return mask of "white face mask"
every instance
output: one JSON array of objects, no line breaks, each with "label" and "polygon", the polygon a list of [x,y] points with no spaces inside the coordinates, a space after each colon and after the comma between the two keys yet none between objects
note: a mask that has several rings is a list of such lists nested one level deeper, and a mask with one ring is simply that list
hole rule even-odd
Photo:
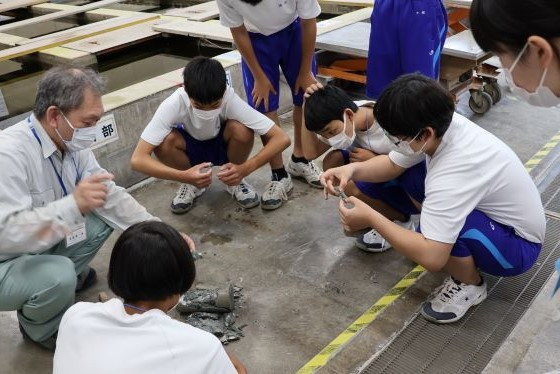
[{"label": "white face mask", "polygon": [[332,147],[335,149],[344,150],[349,149],[353,144],[356,137],[354,122],[352,122],[352,130],[353,134],[350,138],[346,133],[346,114],[343,114],[343,123],[344,123],[342,131],[334,136],[328,139],[320,137],[325,141]]},{"label": "white face mask", "polygon": [[203,120],[209,120],[216,119],[219,115],[221,111],[221,107],[215,109],[209,110],[203,110],[193,107],[193,111],[194,115]]},{"label": "white face mask", "polygon": [[411,148],[410,144],[421,134],[423,130],[420,130],[411,140],[407,142],[399,139],[393,136],[383,129],[385,134],[393,144],[399,148],[398,152],[403,154],[412,156],[421,154],[426,146],[427,140],[419,150],[415,151]]},{"label": "white face mask", "polygon": [[97,125],[89,127],[83,128],[75,128],[70,122],[64,114],[60,112],[69,127],[73,129],[73,133],[72,138],[68,141],[63,138],[58,131],[58,129],[55,129],[58,135],[65,145],[68,150],[72,152],[80,151],[90,147],[96,140],[97,130]]},{"label": "white face mask", "polygon": [[560,98],[555,95],[550,88],[544,85],[544,81],[549,68],[545,68],[541,79],[539,85],[536,90],[532,93],[521,87],[517,86],[513,79],[512,72],[517,65],[526,49],[529,45],[528,41],[519,54],[510,68],[504,68],[503,70],[507,81],[512,93],[533,106],[542,107],[552,107],[560,105]]}]

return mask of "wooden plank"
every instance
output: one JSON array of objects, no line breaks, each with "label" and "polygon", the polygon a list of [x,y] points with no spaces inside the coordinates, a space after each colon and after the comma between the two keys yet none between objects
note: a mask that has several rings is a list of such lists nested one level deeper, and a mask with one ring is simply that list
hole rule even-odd
[{"label": "wooden plank", "polygon": [[178,8],[172,9],[163,14],[169,16],[173,16],[186,18],[189,20],[202,22],[219,17],[219,10],[216,1],[208,1],[210,2],[201,3],[196,5],[183,8]]},{"label": "wooden plank", "polygon": [[[159,24],[154,26],[154,30],[165,33],[181,35],[225,42],[233,43],[233,39],[230,30],[226,27],[216,22],[211,21],[203,22],[199,22],[188,20],[181,20],[179,21],[163,21]],[[317,23],[317,34],[320,35],[369,18],[371,16],[372,8],[364,8],[323,21]]]},{"label": "wooden plank", "polygon": [[102,0],[90,4],[48,14],[24,20],[3,25],[0,26],[0,33],[17,28],[28,26],[38,23],[57,19],[85,12],[103,7],[112,4],[114,4],[125,0]]},{"label": "wooden plank", "polygon": [[1,13],[16,9],[30,6],[46,2],[48,0],[13,0],[11,1],[2,1],[0,4],[0,13]]},{"label": "wooden plank", "polygon": [[328,32],[344,27],[357,22],[369,19],[371,15],[373,8],[369,7],[368,8],[364,8],[322,21],[317,23],[317,35],[321,35]]},{"label": "wooden plank", "polygon": [[374,3],[374,0],[319,0],[319,3],[322,5],[348,6],[351,7],[372,7]]},{"label": "wooden plank", "polygon": [[98,54],[110,51],[114,49],[159,36],[161,33],[153,30],[153,25],[159,20],[155,20],[128,27],[124,30],[116,30],[80,40],[72,43],[64,44],[64,47],[80,51],[94,54]]},{"label": "wooden plank", "polygon": [[0,51],[0,61],[3,61],[26,55],[72,42],[123,28],[156,19],[160,16],[147,14],[143,16],[136,16],[119,18],[115,18],[99,22],[78,27],[42,37],[33,39],[19,46]]},{"label": "wooden plank", "polygon": [[188,20],[170,21],[165,20],[157,25],[154,25],[154,30],[165,33],[182,35],[186,36],[202,38],[219,41],[233,43],[233,39],[229,28],[213,22],[200,22]]},{"label": "wooden plank", "polygon": [[465,8],[470,9],[470,8],[472,4],[472,0],[444,0],[444,2],[445,6],[453,8]]},{"label": "wooden plank", "polygon": [[486,57],[486,58],[490,57],[491,53],[486,52],[481,49],[476,42],[470,30],[466,30],[450,37],[446,39],[442,54],[473,61],[478,61]]}]

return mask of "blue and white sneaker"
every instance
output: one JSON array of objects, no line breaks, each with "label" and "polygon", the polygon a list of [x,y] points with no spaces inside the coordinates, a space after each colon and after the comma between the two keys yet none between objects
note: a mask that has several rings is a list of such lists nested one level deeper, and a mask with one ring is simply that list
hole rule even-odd
[{"label": "blue and white sneaker", "polygon": [[448,277],[434,295],[433,298],[424,303],[421,313],[428,321],[441,324],[451,323],[460,320],[471,307],[479,304],[486,299],[487,293],[486,282],[479,286],[475,285],[468,285],[453,279],[452,277]]},{"label": "blue and white sneaker", "polygon": [[259,197],[254,188],[243,179],[239,185],[235,186],[227,186],[227,190],[241,207],[245,209],[249,209],[255,207],[259,204]]}]

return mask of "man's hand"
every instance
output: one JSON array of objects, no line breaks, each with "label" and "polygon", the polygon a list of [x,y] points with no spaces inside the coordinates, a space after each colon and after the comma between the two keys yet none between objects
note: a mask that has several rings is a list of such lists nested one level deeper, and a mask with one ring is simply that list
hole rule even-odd
[{"label": "man's hand", "polygon": [[325,88],[324,87],[321,83],[317,81],[317,82],[310,85],[305,89],[304,98],[307,99],[313,94],[321,89]]},{"label": "man's hand", "polygon": [[335,187],[339,187],[341,191],[344,190],[349,181],[352,179],[353,174],[353,170],[350,164],[344,166],[330,169],[322,173],[320,179],[321,183],[324,187],[324,195],[326,200],[329,194],[335,196],[339,195]]},{"label": "man's hand", "polygon": [[361,162],[366,161],[376,156],[377,156],[377,154],[369,150],[361,148],[356,147],[350,152],[349,157],[351,162]]},{"label": "man's hand", "polygon": [[79,210],[84,216],[92,211],[105,205],[108,193],[108,189],[106,183],[114,178],[113,174],[107,173],[101,173],[86,178],[79,182],[73,194],[75,200]]},{"label": "man's hand", "polygon": [[229,164],[222,165],[217,175],[220,180],[224,183],[229,186],[236,186],[240,184],[242,179],[249,174],[244,164],[238,165],[231,163],[227,163]]},{"label": "man's hand", "polygon": [[301,90],[305,92],[306,92],[309,87],[313,85],[318,83],[316,79],[311,71],[300,71],[296,80],[296,82],[294,88],[294,95],[297,95],[300,91]]},{"label": "man's hand", "polygon": [[253,101],[255,108],[258,108],[262,101],[264,105],[265,112],[269,112],[269,94],[272,92],[275,96],[277,93],[267,76],[263,74],[263,76],[259,78],[255,77],[254,85],[253,89],[252,94]]},{"label": "man's hand", "polygon": [[[367,204],[355,197],[347,197],[344,202],[341,200],[339,204],[339,213],[342,225],[345,231],[352,232],[371,227],[372,216],[375,211]],[[353,204],[353,208],[347,208],[345,203]]]},{"label": "man's hand", "polygon": [[[179,181],[193,185],[200,189],[204,188],[209,187],[212,181],[212,174],[211,163],[207,162],[208,163],[203,163],[190,168],[182,172]],[[208,168],[209,169],[206,171],[202,169]]]},{"label": "man's hand", "polygon": [[188,245],[191,252],[192,253],[196,252],[196,247],[194,242],[191,237],[186,234],[182,232],[180,232],[180,234],[187,244]]}]

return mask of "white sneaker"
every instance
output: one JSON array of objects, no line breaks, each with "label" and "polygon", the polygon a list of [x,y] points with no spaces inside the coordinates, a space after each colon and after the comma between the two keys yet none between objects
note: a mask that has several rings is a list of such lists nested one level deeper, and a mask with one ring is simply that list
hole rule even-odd
[{"label": "white sneaker", "polygon": [[486,284],[483,280],[483,284],[479,286],[465,284],[448,277],[444,282],[443,286],[439,290],[432,299],[424,303],[421,313],[428,320],[432,322],[441,324],[450,323],[457,321],[463,317],[470,307],[480,304],[487,296]]},{"label": "white sneaker", "polygon": [[274,210],[278,208],[283,205],[283,202],[288,200],[288,195],[292,192],[293,188],[291,177],[290,178],[289,174],[287,178],[283,178],[279,181],[271,181],[266,188],[266,189],[262,196],[261,201],[261,205],[262,209],[269,210]]},{"label": "white sneaker", "polygon": [[317,188],[322,189],[323,187],[320,181],[321,170],[311,161],[308,163],[298,162],[294,162],[291,158],[286,168],[287,172],[294,177],[302,178],[311,186]]},{"label": "white sneaker", "polygon": [[259,197],[254,188],[250,185],[243,179],[239,185],[235,186],[227,186],[227,190],[241,207],[245,209],[249,209],[259,205]]},{"label": "white sneaker", "polygon": [[[377,253],[384,252],[393,246],[374,229],[372,229],[360,237],[356,239],[355,245],[359,248],[367,252]],[[398,221],[394,221],[395,223],[404,228],[414,231],[415,229],[415,225],[412,219],[407,220],[409,221],[404,222]]]},{"label": "white sneaker", "polygon": [[176,214],[183,214],[189,211],[192,207],[194,203],[194,200],[205,192],[205,189],[199,189],[193,185],[188,184],[184,183],[180,187],[177,192],[175,197],[172,201],[171,206],[171,211]]}]

